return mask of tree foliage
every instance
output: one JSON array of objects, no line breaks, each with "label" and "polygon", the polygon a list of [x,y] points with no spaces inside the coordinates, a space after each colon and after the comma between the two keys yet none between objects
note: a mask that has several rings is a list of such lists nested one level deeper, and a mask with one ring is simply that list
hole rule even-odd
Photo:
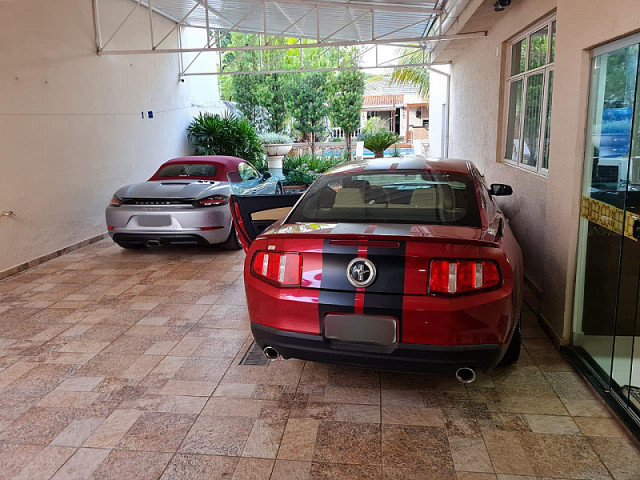
[{"label": "tree foliage", "polygon": [[[391,78],[392,83],[403,85],[410,85],[416,87],[418,91],[423,97],[427,97],[429,92],[429,72],[426,67],[420,66],[414,67],[400,67],[393,70]],[[423,54],[422,50],[411,48],[401,48],[398,52],[402,57],[401,62],[404,64],[414,64],[423,63]]]},{"label": "tree foliage", "polygon": [[328,74],[324,73],[311,73],[309,74],[301,74],[293,78],[290,84],[290,88],[288,98],[288,106],[291,114],[294,119],[293,127],[304,134],[310,134],[312,143],[312,151],[315,151],[315,142],[317,134],[323,133],[326,127],[324,121],[328,114],[326,87]]},{"label": "tree foliage", "polygon": [[362,108],[365,85],[363,72],[355,71],[343,70],[330,77],[327,88],[328,94],[328,99],[329,115],[334,126],[338,126],[344,130],[345,134],[348,152],[351,153],[351,134],[360,126],[360,112]]}]

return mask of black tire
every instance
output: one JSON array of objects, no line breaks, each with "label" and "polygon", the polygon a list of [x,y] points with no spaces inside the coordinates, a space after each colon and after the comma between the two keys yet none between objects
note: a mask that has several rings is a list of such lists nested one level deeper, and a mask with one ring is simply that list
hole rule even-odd
[{"label": "black tire", "polygon": [[126,249],[137,250],[144,249],[145,247],[145,245],[137,244],[125,244],[116,242],[119,247]]},{"label": "black tire", "polygon": [[237,250],[242,249],[242,245],[240,242],[235,226],[232,225],[230,233],[227,239],[222,245],[223,248],[229,250]]},{"label": "black tire", "polygon": [[281,184],[279,183],[278,183],[275,190],[275,194],[280,195],[278,194],[283,194],[283,189]]},{"label": "black tire", "polygon": [[511,365],[517,362],[520,356],[521,344],[521,318],[518,322],[510,343],[500,363],[500,366],[506,366]]}]

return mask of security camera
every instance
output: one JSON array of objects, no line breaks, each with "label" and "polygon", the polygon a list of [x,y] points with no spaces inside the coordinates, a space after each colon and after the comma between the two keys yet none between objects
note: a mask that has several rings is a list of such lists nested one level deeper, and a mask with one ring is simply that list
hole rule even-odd
[{"label": "security camera", "polygon": [[495,4],[494,5],[494,11],[498,12],[502,11],[511,4],[511,0],[497,0]]}]

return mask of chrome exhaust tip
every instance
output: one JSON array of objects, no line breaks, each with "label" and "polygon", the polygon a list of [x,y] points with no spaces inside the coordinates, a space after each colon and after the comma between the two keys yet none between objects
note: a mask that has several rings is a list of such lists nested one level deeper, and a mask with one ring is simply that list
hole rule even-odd
[{"label": "chrome exhaust tip", "polygon": [[465,367],[459,368],[456,372],[456,376],[457,380],[464,384],[469,384],[473,382],[476,378],[475,372],[472,368]]},{"label": "chrome exhaust tip", "polygon": [[146,246],[151,247],[158,247],[161,245],[159,240],[147,240],[146,245]]},{"label": "chrome exhaust tip", "polygon": [[277,359],[279,356],[279,352],[274,348],[270,346],[266,346],[263,350],[263,352],[266,358],[272,361]]}]

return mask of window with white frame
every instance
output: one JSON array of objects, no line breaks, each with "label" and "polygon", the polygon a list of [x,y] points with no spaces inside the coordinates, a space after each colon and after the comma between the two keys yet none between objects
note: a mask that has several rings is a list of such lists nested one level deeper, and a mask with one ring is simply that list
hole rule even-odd
[{"label": "window with white frame", "polygon": [[549,167],[549,150],[551,115],[551,104],[553,87],[556,34],[556,21],[554,16],[537,24],[509,43],[505,95],[505,146],[504,157],[506,162],[546,175]]}]

